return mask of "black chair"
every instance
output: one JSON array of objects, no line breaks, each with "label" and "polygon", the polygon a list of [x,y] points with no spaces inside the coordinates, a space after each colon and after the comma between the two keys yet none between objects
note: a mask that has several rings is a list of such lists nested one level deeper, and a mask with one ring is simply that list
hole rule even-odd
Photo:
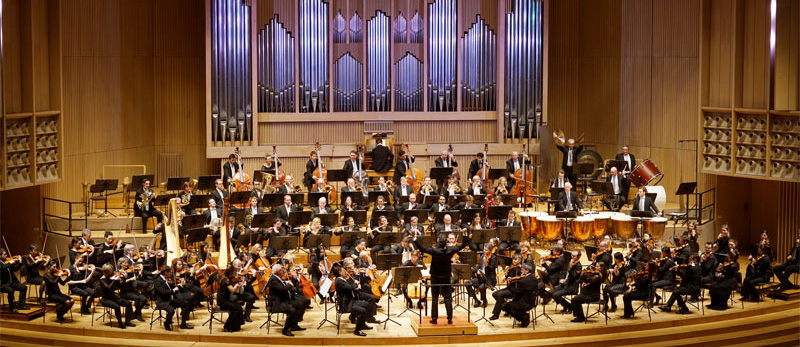
[{"label": "black chair", "polygon": [[[268,292],[264,299],[265,304],[267,313],[267,320],[258,328],[260,329],[266,326],[268,335],[270,330],[271,324],[274,324],[278,326],[283,327],[283,325],[278,322],[281,313],[275,312],[272,311],[272,305],[273,299]],[[277,316],[273,319],[273,315]]]},{"label": "black chair", "polygon": [[[210,317],[201,326],[209,325],[209,334],[213,334],[212,333],[213,322],[216,321],[221,324],[224,324],[223,319],[225,314],[229,314],[229,311],[222,309],[215,305],[216,299],[215,301],[216,293],[213,293],[207,297],[207,308],[209,312]],[[219,318],[216,317],[216,314],[219,314]]]},{"label": "black chair", "polygon": [[[649,294],[646,299],[632,300],[633,301],[642,301],[642,303],[634,310],[634,314],[643,308],[647,309],[649,321],[652,321],[652,315],[655,311],[653,308],[653,299]],[[651,282],[649,285],[648,283],[648,293],[652,293],[653,287]]]},{"label": "black chair", "polygon": [[[592,302],[587,302],[585,311],[586,315],[585,323],[588,323],[588,319],[596,315],[603,315],[605,319],[605,324],[607,325],[610,318],[607,313],[605,309],[606,302],[601,294],[599,300]],[[591,305],[598,305],[598,309],[592,314],[588,314]],[[601,288],[600,293],[603,293],[605,289],[605,285]]]},{"label": "black chair", "polygon": [[[112,308],[102,305],[102,301],[98,301],[94,306],[93,304],[92,312],[92,316],[91,327],[94,323],[97,319],[98,320],[102,319],[101,323],[105,323],[105,317],[108,317],[111,327],[113,327],[114,319],[114,311]],[[98,318],[94,318],[95,314],[95,310],[97,306],[102,308],[103,312]],[[126,308],[121,306],[121,313],[124,317]]]}]

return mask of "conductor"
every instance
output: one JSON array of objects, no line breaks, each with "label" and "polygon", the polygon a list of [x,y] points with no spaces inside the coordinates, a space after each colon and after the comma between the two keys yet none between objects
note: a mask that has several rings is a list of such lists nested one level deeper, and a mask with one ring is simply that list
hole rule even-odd
[{"label": "conductor", "polygon": [[421,251],[431,255],[431,266],[430,271],[432,287],[432,295],[431,324],[437,324],[439,295],[443,294],[448,323],[452,323],[453,312],[452,303],[452,287],[449,286],[451,277],[451,257],[469,244],[469,239],[464,229],[461,245],[456,245],[456,236],[453,232],[449,234],[446,240],[440,238],[435,248],[424,247],[417,238],[414,241],[415,246]]}]

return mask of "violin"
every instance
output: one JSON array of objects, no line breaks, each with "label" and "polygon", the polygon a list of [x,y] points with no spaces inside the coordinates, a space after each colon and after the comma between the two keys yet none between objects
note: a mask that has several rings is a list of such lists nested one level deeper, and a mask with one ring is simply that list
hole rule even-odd
[{"label": "violin", "polygon": [[89,253],[93,251],[94,249],[94,247],[90,245],[85,245],[87,246],[82,246],[77,249],[77,253],[80,254]]},{"label": "violin", "polygon": [[4,264],[9,264],[13,262],[21,262],[22,260],[21,256],[17,255],[18,256],[8,257],[3,260]]}]

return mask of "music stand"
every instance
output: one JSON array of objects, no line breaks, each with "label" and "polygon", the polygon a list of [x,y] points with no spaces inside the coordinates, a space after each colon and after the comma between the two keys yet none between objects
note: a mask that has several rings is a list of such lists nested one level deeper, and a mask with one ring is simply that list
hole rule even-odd
[{"label": "music stand", "polygon": [[484,194],[481,194],[477,195],[472,195],[473,197],[473,203],[476,204],[481,205],[485,203],[486,199],[486,195]]},{"label": "music stand", "polygon": [[116,215],[108,211],[108,199],[109,191],[115,191],[118,185],[118,179],[97,179],[94,187],[98,190],[101,189],[105,197],[104,211],[97,217],[102,217],[108,215],[116,217]]},{"label": "music stand", "polygon": [[426,248],[429,248],[433,246],[433,243],[434,237],[429,235],[419,235],[416,237],[416,241],[422,246]]},{"label": "music stand", "polygon": [[197,209],[208,208],[208,201],[211,200],[211,195],[192,195],[192,196],[188,205],[184,207],[184,209],[195,210]]},{"label": "music stand", "polygon": [[[401,265],[402,261],[402,254],[388,254],[382,253],[376,255],[376,266],[378,270],[384,271],[388,271],[395,267]],[[400,326],[401,324],[395,320],[391,319],[390,311],[391,305],[392,295],[386,295],[387,299],[387,318],[381,323],[384,323],[384,329],[386,329],[388,322],[392,322]],[[388,292],[388,286],[390,285],[393,278],[393,274],[390,274],[388,279],[384,284],[384,288],[380,288],[382,292],[386,287]]]},{"label": "music stand", "polygon": [[593,246],[584,244],[584,250],[586,254],[587,258],[591,260],[593,256],[599,249],[598,247]]},{"label": "music stand", "polygon": [[400,195],[398,201],[395,201],[395,205],[398,206],[402,206],[402,204],[409,202],[409,197],[407,194],[406,196]]},{"label": "music stand", "polygon": [[495,220],[505,219],[508,215],[508,211],[512,210],[513,206],[509,205],[503,205],[501,206],[490,206],[488,209],[488,219]]},{"label": "music stand", "polygon": [[515,205],[519,196],[514,194],[502,194],[500,195],[504,205]]},{"label": "music stand", "polygon": [[208,235],[212,233],[212,230],[209,228],[195,228],[193,229],[186,230],[187,234],[185,241],[186,244],[191,244],[195,245],[195,249],[197,249],[196,244],[205,241]]},{"label": "music stand", "polygon": [[339,200],[340,205],[344,205],[345,200],[348,196],[350,197],[354,204],[361,205],[365,205],[365,199],[363,193],[359,192],[341,192],[340,195],[340,202]]},{"label": "music stand", "polygon": [[443,181],[447,179],[452,175],[454,167],[431,167],[430,170],[429,176],[432,180]]},{"label": "music stand", "polygon": [[480,245],[482,245],[489,242],[492,237],[496,235],[496,229],[477,229],[472,231],[472,235],[471,242]]},{"label": "music stand", "polygon": [[[415,216],[419,219],[419,223],[421,223],[428,219],[426,218],[429,216],[430,210],[426,209],[419,209],[415,210],[407,210],[402,212],[404,222],[407,224],[410,223],[410,219]],[[420,229],[422,227],[420,224]]]},{"label": "music stand", "polygon": [[234,205],[242,205],[247,203],[252,193],[252,191],[239,191],[235,192],[232,192],[230,196],[229,203],[231,206]]},{"label": "music stand", "polygon": [[217,179],[221,179],[219,175],[205,175],[203,176],[199,176],[198,179],[198,183],[196,189],[199,190],[204,191],[213,190],[215,187],[215,182]]},{"label": "music stand", "polygon": [[290,196],[293,204],[302,205],[304,204],[304,198],[305,194],[301,193],[289,193]]},{"label": "music stand", "polygon": [[169,177],[167,181],[166,188],[166,190],[170,191],[183,190],[183,184],[188,182],[190,181],[190,177]]},{"label": "music stand", "polygon": [[309,234],[304,243],[304,246],[309,249],[315,249],[319,247],[319,245],[324,245],[325,249],[329,249],[331,244],[331,234]]},{"label": "music stand", "polygon": [[167,205],[172,198],[176,198],[177,194],[171,193],[167,194],[162,194],[158,195],[154,200],[153,198],[153,204],[156,206],[162,206]]},{"label": "music stand", "polygon": [[285,253],[292,249],[296,249],[298,246],[298,236],[274,236],[272,240],[270,245],[274,250],[279,251],[283,251]]},{"label": "music stand", "polygon": [[511,256],[507,256],[499,254],[497,254],[498,264],[498,266],[511,266],[512,262],[513,264],[513,259]]},{"label": "music stand", "polygon": [[340,243],[344,245],[345,244],[350,245],[354,245],[357,240],[360,239],[366,239],[367,236],[365,231],[354,231],[352,232],[343,232],[341,235]]},{"label": "music stand", "polygon": [[[378,232],[377,237],[375,243],[377,245],[389,245],[399,243],[402,241],[404,232]],[[397,254],[400,255],[402,254]]]},{"label": "music stand", "polygon": [[434,212],[434,220],[443,223],[445,214],[446,215],[450,215],[451,216],[451,220],[453,224],[460,219],[460,211],[456,210],[455,210],[450,211]]},{"label": "music stand", "polygon": [[500,178],[501,177],[508,177],[509,174],[507,169],[503,168],[490,168],[488,175],[488,179],[491,180],[495,180]]},{"label": "music stand", "polygon": [[619,173],[621,173],[624,171],[631,171],[629,170],[633,169],[628,167],[628,162],[623,160],[609,160],[605,168],[608,173],[612,167],[616,167]]},{"label": "music stand", "polygon": [[283,203],[283,194],[277,193],[274,193],[270,194],[264,194],[260,204],[261,207],[270,208],[271,208],[282,205]]},{"label": "music stand", "polygon": [[272,221],[276,218],[276,214],[271,212],[266,213],[258,213],[254,216],[250,226],[253,227],[264,228],[268,228],[272,226]]},{"label": "music stand", "polygon": [[289,219],[286,223],[293,226],[300,225],[305,225],[309,223],[312,219],[312,211],[294,211],[289,214]]},{"label": "music stand", "polygon": [[[472,276],[472,266],[469,264],[451,264],[451,281],[455,280],[460,283],[471,280]],[[456,308],[460,307],[460,308],[470,311],[470,304],[471,298],[468,297],[467,302],[467,308],[463,307],[460,303],[460,299],[456,304]],[[468,321],[470,320],[469,313],[468,315]],[[458,299],[459,297],[457,294],[456,296]],[[432,303],[435,304],[439,303]]]},{"label": "music stand", "polygon": [[184,216],[181,222],[182,228],[185,230],[195,229],[204,227],[206,221],[206,217],[201,214],[196,215],[192,215]]},{"label": "music stand", "polygon": [[[421,272],[422,268],[415,266],[403,266],[399,267],[395,267],[393,270],[393,278],[395,283],[401,286],[406,286],[412,283],[415,283],[421,280],[422,276]],[[418,313],[406,307],[401,313],[397,315],[398,317],[408,311],[419,316],[420,321],[421,323],[422,316],[421,312]]]},{"label": "music stand", "polygon": [[[594,192],[604,196],[613,196],[611,207],[616,212],[619,208],[618,204],[620,203],[619,197],[615,193],[614,195],[613,185],[611,182],[599,181],[593,181],[589,183],[591,188]],[[627,193],[622,191],[622,185],[620,182],[620,195]]]},{"label": "music stand", "polygon": [[365,224],[367,220],[366,215],[366,210],[357,210],[353,211],[344,211],[342,212],[342,216],[343,220],[345,220],[349,217],[353,217],[357,225],[363,225]]},{"label": "music stand", "polygon": [[315,218],[320,218],[321,225],[328,227],[332,227],[338,224],[338,215],[334,213],[327,213],[325,214],[319,214],[315,215]]},{"label": "music stand", "polygon": [[346,170],[342,169],[328,169],[326,172],[328,182],[345,182],[351,177]]},{"label": "music stand", "polygon": [[329,201],[329,194],[326,192],[310,192],[308,193],[307,194],[307,199],[310,206],[318,206],[319,199],[321,198],[325,198],[329,205],[330,204],[334,202]]},{"label": "music stand", "polygon": [[382,196],[384,197],[384,201],[388,204],[390,195],[388,191],[369,191],[368,194],[368,203],[372,203],[376,202],[378,196]]},{"label": "music stand", "polygon": [[[689,198],[694,192],[697,186],[697,182],[682,182],[679,186],[675,194],[677,196],[685,195],[685,199],[686,212],[684,218],[676,218],[676,222],[681,219],[685,219],[687,223],[689,219],[689,203],[690,199]],[[673,236],[675,232],[673,227]],[[672,224],[675,225],[676,223]]]},{"label": "music stand", "polygon": [[521,240],[522,234],[522,230],[521,226],[499,226],[495,229],[497,230],[497,234],[501,241],[517,241]]},{"label": "music stand", "polygon": [[454,195],[449,195],[448,200],[448,204],[451,206],[458,206],[456,205],[466,201],[466,195],[462,194],[458,194]]},{"label": "music stand", "polygon": [[470,218],[474,217],[476,213],[480,214],[481,218],[485,220],[486,214],[486,209],[482,208],[472,208],[470,209],[465,209],[461,211],[461,215],[463,216],[467,216]]},{"label": "music stand", "polygon": [[466,265],[473,266],[477,265],[477,253],[472,251],[460,251],[458,253],[462,263]]},{"label": "music stand", "polygon": [[260,234],[251,232],[249,229],[245,229],[245,232],[239,235],[235,248],[237,250],[246,245],[249,251],[249,246],[255,244]]},{"label": "music stand", "polygon": [[128,187],[128,191],[132,191],[131,190],[135,191],[142,187],[143,180],[147,180],[151,182],[151,183],[155,181],[154,180],[155,175],[153,174],[145,174],[141,175],[133,175],[131,179],[131,183]]}]

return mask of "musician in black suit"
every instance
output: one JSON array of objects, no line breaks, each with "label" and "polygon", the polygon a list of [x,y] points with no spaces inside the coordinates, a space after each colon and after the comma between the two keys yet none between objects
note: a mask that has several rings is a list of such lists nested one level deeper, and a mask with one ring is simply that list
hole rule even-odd
[{"label": "musician in black suit", "polygon": [[298,326],[298,321],[305,309],[305,308],[299,300],[293,300],[292,297],[294,289],[292,281],[285,281],[281,278],[285,271],[283,265],[275,263],[272,267],[272,274],[267,283],[270,298],[269,303],[271,306],[271,311],[275,313],[286,313],[286,318],[282,333],[285,336],[293,337],[292,331],[306,330]]},{"label": "musician in black suit", "polygon": [[274,212],[276,213],[276,217],[281,220],[284,224],[288,223],[289,217],[289,212],[295,212],[299,211],[303,208],[292,203],[291,195],[285,194],[283,200],[283,204],[274,208]]},{"label": "musician in black suit", "polygon": [[516,182],[513,176],[517,170],[521,169],[524,165],[526,166],[532,164],[527,154],[523,152],[523,157],[520,157],[518,151],[513,151],[510,159],[506,161],[506,168],[508,171],[508,188],[509,190],[513,187]]},{"label": "musician in black suit", "polygon": [[[494,320],[498,319],[504,303],[508,300],[514,298],[514,293],[513,289],[519,285],[518,279],[521,279],[522,271],[521,265],[523,265],[522,254],[515,254],[512,258],[512,264],[506,268],[503,282],[507,282],[506,288],[494,291],[492,295],[495,301],[495,305],[492,311],[492,314],[489,319]],[[530,266],[530,270],[534,269]]]},{"label": "musician in black suit", "polygon": [[236,154],[229,154],[229,161],[223,165],[223,176],[224,186],[226,187],[229,185],[230,181],[238,171],[243,170],[243,163],[239,162]]},{"label": "musician in black suit", "polygon": [[276,193],[283,194],[287,194],[296,193],[294,187],[293,181],[293,177],[290,175],[285,175],[283,185],[277,187]]},{"label": "musician in black suit", "polygon": [[564,170],[559,170],[558,175],[558,177],[554,178],[551,182],[550,188],[563,188],[566,183],[570,182],[568,178],[565,177],[565,175]]},{"label": "musician in black suit", "polygon": [[399,185],[402,177],[405,176],[408,170],[411,163],[415,162],[415,157],[401,150],[398,154],[398,159],[395,164],[395,168],[393,176],[393,181],[397,187]]},{"label": "musician in black suit", "polygon": [[321,197],[318,201],[316,206],[315,206],[311,208],[312,212],[312,218],[318,216],[316,215],[325,214],[329,214],[334,213],[334,211],[331,207],[327,205],[327,198],[323,197]]},{"label": "musician in black suit", "polygon": [[437,203],[431,206],[430,208],[431,212],[441,212],[448,211],[451,209],[450,208],[447,204],[447,199],[442,195],[440,195],[437,200]]},{"label": "musician in black suit", "polygon": [[432,301],[431,319],[430,323],[437,324],[439,295],[443,295],[447,316],[448,324],[452,324],[452,287],[450,286],[451,272],[451,257],[469,244],[469,238],[464,231],[461,244],[456,245],[456,236],[452,233],[448,235],[447,240],[439,239],[435,248],[425,247],[420,243],[419,239],[413,240],[416,248],[431,255],[431,269],[430,271],[432,287]]},{"label": "musician in black suit", "polygon": [[513,294],[512,300],[503,304],[501,309],[511,315],[515,320],[519,321],[522,328],[527,327],[530,323],[530,316],[527,311],[533,305],[534,299],[533,295],[539,288],[538,280],[531,274],[532,268],[526,263],[521,266],[521,274],[522,278],[516,281],[516,285],[510,288]]},{"label": "musician in black suit", "polygon": [[481,181],[481,178],[475,174],[475,176],[469,176],[472,177],[472,181],[464,188],[467,195],[484,195],[487,193],[486,188]]},{"label": "musician in black suit", "polygon": [[[507,218],[500,220],[496,226],[501,226],[514,227],[521,226],[521,223],[515,219],[515,213],[513,209],[508,211]],[[499,250],[512,250],[516,253],[520,251],[519,240],[502,240],[499,245]]]},{"label": "musician in black suit", "polygon": [[416,194],[411,193],[408,197],[408,202],[402,203],[401,207],[400,205],[400,211],[404,211],[424,209],[427,207],[424,205],[422,205],[417,202],[417,198]]},{"label": "musician in black suit", "polygon": [[254,181],[253,184],[253,188],[251,192],[251,197],[255,197],[257,199],[257,203],[256,207],[260,206],[262,200],[264,196],[264,192],[262,188],[261,187],[261,182],[259,181]]},{"label": "musician in black suit", "polygon": [[223,218],[223,212],[222,208],[217,205],[215,199],[209,199],[208,204],[208,209],[204,210],[202,214],[205,218],[205,224],[208,225],[212,223],[215,219],[219,218]]},{"label": "musician in black suit", "polygon": [[419,220],[417,216],[410,217],[409,223],[404,226],[404,237],[409,237],[407,236],[414,237],[419,236],[424,234],[424,230],[423,225],[419,224]]},{"label": "musician in black suit", "polygon": [[485,161],[484,154],[480,152],[476,154],[476,158],[471,161],[469,167],[468,172],[468,176],[466,177],[470,178],[474,177],[484,166]]},{"label": "musician in black suit", "polygon": [[394,159],[394,155],[388,147],[383,144],[383,139],[376,139],[376,147],[372,151],[372,164],[370,168],[376,172],[387,172],[392,168],[392,164]]},{"label": "musician in black suit", "polygon": [[675,250],[674,261],[678,264],[684,264],[688,262],[690,255],[695,254],[692,250],[690,246],[687,238],[681,236],[679,239],[680,246]]},{"label": "musician in black suit", "polygon": [[334,284],[336,289],[337,299],[341,312],[350,313],[350,321],[355,323],[355,327],[354,334],[358,336],[367,336],[362,330],[366,330],[373,329],[366,324],[366,319],[375,309],[375,304],[367,301],[358,299],[358,294],[361,290],[361,286],[359,282],[354,279],[352,275],[352,268],[346,268],[337,263],[333,267],[332,272],[337,274]]},{"label": "musician in black suit", "polygon": [[[468,294],[474,299],[474,307],[486,307],[488,303],[486,294],[487,288],[494,288],[497,283],[497,279],[496,270],[498,263],[496,252],[493,252],[491,244],[484,244],[483,250],[476,266],[472,268],[472,277],[467,288]],[[480,293],[480,300],[476,295],[475,290],[477,289]]]},{"label": "musician in black suit", "polygon": [[673,291],[665,306],[660,307],[661,311],[669,312],[673,303],[677,301],[678,309],[677,314],[687,314],[689,311],[682,297],[684,295],[698,296],[700,293],[702,270],[699,264],[700,258],[697,254],[692,254],[689,258],[687,264],[678,266],[679,270],[682,270],[681,275],[681,281],[680,286]]},{"label": "musician in black suit", "polygon": [[349,155],[349,159],[344,162],[343,168],[349,177],[353,177],[356,173],[362,169],[362,161],[358,157],[358,152],[355,150],[351,150]]},{"label": "musician in black suit", "polygon": [[142,183],[142,187],[138,189],[135,196],[134,213],[137,216],[141,217],[142,223],[142,232],[147,233],[146,227],[148,219],[151,217],[155,217],[158,223],[162,223],[163,215],[159,210],[157,210],[153,204],[153,199],[155,199],[155,193],[150,188],[150,180],[145,179]]},{"label": "musician in black suit", "polygon": [[606,267],[604,262],[598,262],[591,265],[585,270],[581,272],[579,280],[580,284],[580,292],[578,295],[574,296],[570,303],[574,319],[570,322],[583,322],[586,320],[583,309],[583,304],[591,302],[595,302],[600,300],[600,292],[601,286],[605,279]]},{"label": "musician in black suit", "polygon": [[193,329],[186,322],[190,319],[191,307],[190,303],[180,290],[181,283],[174,283],[170,285],[167,279],[172,277],[172,268],[169,266],[164,266],[161,270],[161,275],[153,282],[156,301],[156,308],[164,310],[166,314],[164,325],[165,329],[169,331],[173,331],[172,322],[176,307],[182,309],[180,329]]},{"label": "musician in black suit", "polygon": [[657,271],[655,263],[651,262],[643,265],[644,270],[631,274],[632,278],[630,289],[623,294],[624,312],[622,319],[628,319],[633,318],[634,312],[632,304],[632,300],[647,300],[650,295],[650,284],[652,281],[651,274],[653,274]]},{"label": "musician in black suit", "polygon": [[785,290],[795,287],[789,280],[789,276],[793,273],[797,273],[800,268],[800,234],[796,238],[796,243],[786,258],[786,262],[780,265],[775,266],[773,270],[774,270],[775,275],[779,280],[781,284],[779,290]]},{"label": "musician in black suit", "polygon": [[[19,281],[15,273],[23,266],[20,255],[9,261],[0,262],[0,293],[6,293],[8,297],[7,301],[10,312],[15,312],[19,309],[25,310],[30,308],[25,301],[26,299],[27,287]],[[0,259],[7,260],[9,257],[8,251],[0,247]],[[14,300],[14,292],[18,292],[18,299]]]},{"label": "musician in black suit", "polygon": [[728,309],[728,301],[732,291],[736,290],[739,285],[739,280],[741,275],[739,271],[739,265],[737,261],[738,253],[733,250],[729,250],[726,256],[725,262],[719,264],[715,272],[714,282],[711,283],[709,291],[710,303],[707,307],[714,310],[724,310]]},{"label": "musician in black suit", "polygon": [[564,185],[564,192],[559,193],[558,200],[558,211],[581,211],[583,210],[581,201],[578,198],[576,193],[572,190],[572,186],[569,182]]},{"label": "musician in black suit", "polygon": [[630,182],[623,175],[619,173],[616,167],[612,167],[605,181],[612,184],[613,194],[603,197],[603,204],[610,210],[615,211],[619,211],[623,205],[627,204],[627,197],[630,186]]},{"label": "musician in black suit", "polygon": [[[624,260],[624,258],[621,252],[615,252],[613,258],[614,258],[614,262],[613,266],[609,268],[609,276],[611,276],[610,282],[603,291],[603,295],[605,303],[603,307],[609,311],[607,312],[615,312],[617,308],[616,301],[616,297],[623,294],[627,289],[627,285],[626,285],[628,265]],[[610,300],[611,306],[609,310],[608,303]]]},{"label": "musician in black suit", "polygon": [[700,254],[701,259],[700,264],[702,271],[702,284],[712,283],[714,276],[714,271],[717,269],[718,263],[717,257],[713,254],[713,244],[710,242],[706,242],[704,248],[704,252]]},{"label": "musician in black suit", "polygon": [[580,257],[582,252],[578,251],[573,251],[571,254],[571,261],[567,267],[568,269],[565,273],[564,277],[558,279],[559,284],[554,287],[553,290],[545,294],[545,301],[552,299],[564,308],[564,312],[572,311],[570,304],[564,297],[565,295],[578,294],[578,282],[581,270]]},{"label": "musician in black suit", "polygon": [[568,269],[568,257],[562,256],[563,252],[563,246],[557,245],[552,248],[551,255],[544,257],[542,265],[544,272],[539,272],[545,276],[541,279],[554,287],[558,285],[561,278],[563,278],[565,273]]},{"label": "musician in black suit", "polygon": [[650,198],[646,196],[647,190],[645,186],[638,188],[637,196],[634,200],[632,208],[633,211],[648,211],[653,212],[658,215],[661,215],[661,213],[654,203]]},{"label": "musician in black suit", "polygon": [[579,144],[582,143],[582,139],[577,147],[574,139],[568,139],[566,148],[565,146],[556,145],[557,149],[563,154],[562,161],[562,169],[565,173],[565,175],[569,180],[571,182],[577,182],[576,175],[577,173],[573,171],[573,167],[577,162],[578,156],[583,149],[583,146]]},{"label": "musician in black suit", "polygon": [[757,256],[751,255],[749,257],[750,263],[747,267],[746,271],[746,275],[743,281],[741,290],[742,300],[746,300],[754,302],[758,302],[760,300],[758,291],[755,288],[757,285],[768,282],[771,280],[773,274],[768,246],[762,245],[758,247],[758,252]]},{"label": "musician in black suit", "polygon": [[224,198],[228,198],[229,194],[223,185],[223,180],[217,179],[215,182],[215,189],[211,191],[211,198],[216,201],[216,206],[218,206],[222,209],[224,209]]},{"label": "musician in black suit", "polygon": [[[448,167],[453,168],[458,167],[458,163],[455,159],[451,152],[447,150],[442,150],[440,157],[436,158],[435,163],[435,167],[439,168],[444,167]],[[444,183],[444,179],[437,179],[436,184],[440,189],[442,194],[447,188]]]},{"label": "musician in black suit", "polygon": [[265,230],[266,236],[269,240],[269,245],[265,251],[265,255],[269,258],[276,256],[281,256],[286,253],[286,250],[279,250],[275,248],[276,237],[282,236],[286,236],[288,233],[288,229],[281,219],[275,217],[272,221],[272,226]]},{"label": "musician in black suit", "polygon": [[612,258],[611,251],[609,247],[609,242],[605,240],[601,242],[600,241],[598,251],[593,256],[593,263],[603,263],[607,269],[611,266],[612,262]]},{"label": "musician in black suit", "polygon": [[408,185],[407,179],[404,175],[401,180],[399,185],[395,186],[395,187],[392,193],[393,195],[393,200],[397,206],[400,204],[401,198],[403,196],[410,196],[413,192],[413,188]]},{"label": "musician in black suit", "polygon": [[636,160],[633,154],[629,153],[629,148],[626,144],[621,147],[622,152],[616,155],[615,160],[620,161],[625,161],[628,167],[622,168],[624,174],[626,174],[636,167]]},{"label": "musician in black suit", "polygon": [[[114,265],[111,263],[107,263],[102,266],[103,277],[99,281],[99,287],[101,292],[102,300],[101,302],[103,306],[110,308],[115,311],[115,315],[118,322],[118,326],[122,329],[136,326],[131,321],[135,316],[131,305],[131,301],[121,298],[116,291],[119,287],[122,280],[120,279],[119,274],[114,272]],[[125,321],[123,324],[121,313],[121,308],[125,308]]]},{"label": "musician in black suit", "polygon": [[369,223],[370,227],[376,227],[376,223],[378,216],[374,213],[377,211],[394,211],[394,208],[386,204],[385,200],[383,196],[377,196],[375,204],[372,208],[371,218]]},{"label": "musician in black suit", "polygon": [[483,206],[474,202],[475,197],[471,195],[467,195],[464,202],[459,203],[455,209],[458,210],[462,212],[467,209],[469,209],[482,208]]},{"label": "musician in black suit", "polygon": [[315,180],[321,177],[314,177],[313,173],[317,166],[318,159],[318,155],[316,151],[311,151],[309,160],[307,161],[305,170],[303,178],[303,184],[306,188],[310,190],[313,185]]}]

